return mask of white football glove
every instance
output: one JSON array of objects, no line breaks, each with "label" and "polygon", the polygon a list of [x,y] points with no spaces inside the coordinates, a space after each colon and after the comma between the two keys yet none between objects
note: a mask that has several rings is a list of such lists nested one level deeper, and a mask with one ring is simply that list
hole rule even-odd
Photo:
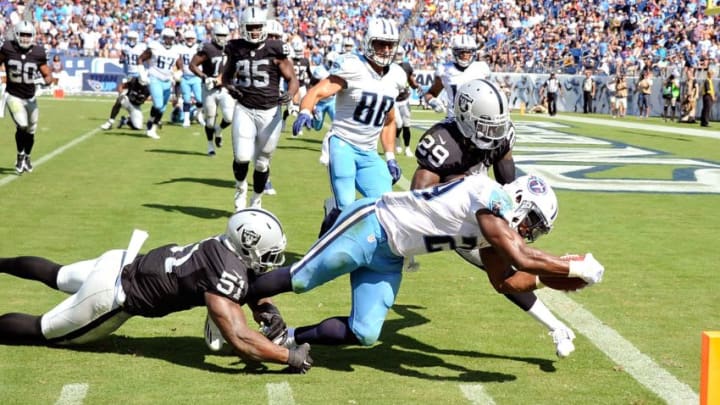
[{"label": "white football glove", "polygon": [[172,77],[175,82],[180,82],[183,76],[183,74],[182,70],[177,70],[173,71]]},{"label": "white football glove", "polygon": [[206,88],[208,91],[211,90],[216,87],[217,83],[215,78],[213,77],[206,77],[204,81]]},{"label": "white football glove", "polygon": [[436,98],[433,98],[428,101],[428,105],[436,112],[441,113],[445,112],[445,109],[441,101]]},{"label": "white football glove", "polygon": [[604,271],[604,267],[595,259],[591,253],[587,253],[582,261],[576,260],[569,263],[570,269],[568,276],[571,277],[577,277],[582,279],[589,284],[588,286],[601,282]]}]

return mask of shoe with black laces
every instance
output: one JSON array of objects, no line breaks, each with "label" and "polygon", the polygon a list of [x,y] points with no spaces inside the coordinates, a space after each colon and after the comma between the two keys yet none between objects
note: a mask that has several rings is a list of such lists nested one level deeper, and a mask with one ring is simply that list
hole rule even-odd
[{"label": "shoe with black laces", "polygon": [[17,154],[16,162],[15,165],[15,169],[17,174],[21,174],[24,170],[24,154]]},{"label": "shoe with black laces", "polygon": [[126,125],[128,124],[128,120],[126,116],[122,116],[118,124],[117,128],[120,129]]},{"label": "shoe with black laces", "polygon": [[32,172],[33,170],[33,166],[31,162],[30,155],[25,155],[24,158],[23,163],[23,167],[24,171],[28,172]]}]

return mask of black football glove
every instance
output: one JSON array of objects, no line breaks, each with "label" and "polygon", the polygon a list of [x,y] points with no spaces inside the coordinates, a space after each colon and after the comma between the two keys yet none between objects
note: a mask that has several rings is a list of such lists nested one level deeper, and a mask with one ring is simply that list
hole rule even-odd
[{"label": "black football glove", "polygon": [[243,98],[244,96],[242,92],[236,87],[232,85],[228,84],[224,85],[229,95],[235,99],[235,100],[239,100]]},{"label": "black football glove", "polygon": [[278,102],[279,105],[283,105],[288,103],[292,101],[292,97],[288,92],[284,92],[280,94]]},{"label": "black football glove", "polygon": [[269,303],[265,303],[258,306],[255,316],[256,320],[262,324],[262,333],[271,341],[285,332],[287,327],[278,309],[275,305]]},{"label": "black football glove", "polygon": [[288,359],[289,371],[302,374],[306,373],[312,366],[313,361],[309,354],[310,350],[310,346],[307,342],[297,347],[289,349],[289,355]]}]

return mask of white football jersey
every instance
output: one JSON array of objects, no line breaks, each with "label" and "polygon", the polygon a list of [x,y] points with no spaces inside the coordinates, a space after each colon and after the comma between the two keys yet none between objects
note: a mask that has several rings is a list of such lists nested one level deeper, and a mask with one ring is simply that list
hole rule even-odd
[{"label": "white football jersey", "polygon": [[175,65],[176,61],[180,56],[180,52],[177,45],[173,45],[168,49],[159,42],[155,41],[148,45],[152,53],[149,63],[148,73],[150,77],[154,77],[163,81],[168,81],[172,79],[172,72]]},{"label": "white football jersey", "polygon": [[461,85],[473,79],[485,79],[489,77],[491,73],[490,69],[486,62],[478,61],[474,61],[465,70],[459,70],[454,62],[448,62],[439,66],[435,73],[436,77],[440,77],[446,94],[447,99],[450,105],[447,109],[447,118],[454,118],[454,108],[451,107],[456,93],[456,89]]},{"label": "white football jersey", "polygon": [[472,175],[451,182],[425,189],[402,192],[393,192],[384,194],[376,205],[376,214],[388,237],[388,242],[393,252],[406,257],[444,250],[453,250],[457,248],[470,249],[489,246],[482,234],[476,218],[476,212],[481,209],[488,209],[496,215],[508,219],[514,207],[512,199],[499,183],[484,175]]},{"label": "white football jersey", "polygon": [[138,76],[138,60],[140,56],[146,49],[146,45],[138,42],[133,48],[129,44],[125,43],[122,48],[122,52],[124,57],[124,62],[127,67],[127,74],[130,76]]},{"label": "white football jersey", "polygon": [[384,125],[387,113],[392,109],[399,92],[404,86],[407,79],[405,72],[401,67],[395,64],[390,65],[386,74],[382,77],[374,71],[364,56],[354,53],[342,54],[335,62],[330,70],[330,74],[344,79],[347,84],[346,88],[337,93],[336,102],[336,115],[331,128],[330,133],[338,136],[353,145],[364,150],[373,150],[377,148],[377,141]]},{"label": "white football jersey", "polygon": [[199,44],[195,43],[191,48],[185,44],[180,44],[176,45],[178,48],[183,64],[183,76],[194,76],[194,74],[189,68],[190,62],[193,57],[197,52],[199,48]]}]

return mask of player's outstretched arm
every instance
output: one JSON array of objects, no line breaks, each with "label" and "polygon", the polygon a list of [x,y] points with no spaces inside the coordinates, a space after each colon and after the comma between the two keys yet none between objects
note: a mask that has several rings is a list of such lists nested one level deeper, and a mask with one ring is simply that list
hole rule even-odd
[{"label": "player's outstretched arm", "polygon": [[305,110],[311,114],[318,102],[323,99],[334,95],[341,91],[346,85],[345,80],[337,76],[332,75],[321,80],[314,86],[309,89],[301,101],[300,107],[301,111]]},{"label": "player's outstretched arm", "polygon": [[240,305],[227,298],[206,291],[205,299],[209,315],[220,330],[224,338],[234,349],[237,354],[244,359],[254,361],[287,364],[301,373],[310,369],[312,362],[309,352],[309,347],[304,345],[297,348],[291,349],[276,345],[260,333],[248,327],[244,313]]}]

